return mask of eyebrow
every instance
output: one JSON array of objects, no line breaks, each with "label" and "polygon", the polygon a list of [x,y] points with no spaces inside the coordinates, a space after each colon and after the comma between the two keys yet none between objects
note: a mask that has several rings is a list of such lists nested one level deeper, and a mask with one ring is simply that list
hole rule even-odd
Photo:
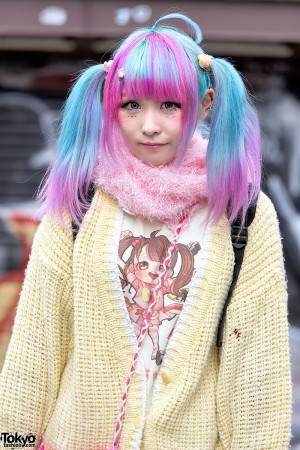
[{"label": "eyebrow", "polygon": [[127,97],[124,95],[122,95],[121,100],[122,103],[125,103],[131,101],[132,99]]}]

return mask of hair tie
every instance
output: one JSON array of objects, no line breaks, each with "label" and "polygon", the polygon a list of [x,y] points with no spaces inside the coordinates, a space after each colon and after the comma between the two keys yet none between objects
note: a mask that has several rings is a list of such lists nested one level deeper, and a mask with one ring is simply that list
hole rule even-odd
[{"label": "hair tie", "polygon": [[213,58],[213,56],[206,54],[203,53],[203,54],[198,55],[197,59],[198,57],[199,66],[206,71],[210,71],[211,69],[211,62]]},{"label": "hair tie", "polygon": [[141,242],[141,241],[143,237],[144,236],[140,236],[140,237],[134,240],[131,245],[134,247]]},{"label": "hair tie", "polygon": [[175,246],[175,249],[178,253],[179,249],[179,245],[177,243]]}]

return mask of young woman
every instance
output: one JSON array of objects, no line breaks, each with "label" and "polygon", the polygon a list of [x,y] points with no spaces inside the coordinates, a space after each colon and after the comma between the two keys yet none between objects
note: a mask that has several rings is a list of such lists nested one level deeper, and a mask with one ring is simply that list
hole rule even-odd
[{"label": "young woman", "polygon": [[[16,317],[13,333],[0,381],[0,415],[1,449],[18,432],[30,445],[48,450],[136,449],[151,450],[283,450],[289,446],[291,413],[291,389],[288,338],[286,284],[278,222],[272,203],[260,190],[261,166],[259,126],[242,79],[232,65],[225,60],[205,55],[199,45],[202,37],[199,27],[183,14],[169,14],[156,22],[152,28],[135,30],[118,48],[110,61],[87,68],[77,80],[66,102],[56,158],[39,193],[44,217],[36,234]],[[231,237],[231,224],[239,217],[238,237],[243,236],[249,208],[255,203],[256,207],[240,272],[224,318],[222,312],[234,275],[235,260]],[[193,31],[193,37],[163,21],[181,18]],[[201,124],[209,114],[209,138],[201,132]],[[216,338],[221,315],[224,324],[217,347]]]}]

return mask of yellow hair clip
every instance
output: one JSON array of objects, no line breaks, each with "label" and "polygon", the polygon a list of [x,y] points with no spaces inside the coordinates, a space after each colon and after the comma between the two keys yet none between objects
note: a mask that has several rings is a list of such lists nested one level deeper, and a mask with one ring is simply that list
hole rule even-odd
[{"label": "yellow hair clip", "polygon": [[203,69],[207,71],[210,71],[211,67],[211,62],[213,58],[211,55],[205,54],[201,54],[197,56],[199,57],[198,58],[199,66]]}]

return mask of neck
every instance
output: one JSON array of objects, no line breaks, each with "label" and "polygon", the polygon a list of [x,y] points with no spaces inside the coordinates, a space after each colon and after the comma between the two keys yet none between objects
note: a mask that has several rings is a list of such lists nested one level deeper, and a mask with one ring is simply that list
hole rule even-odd
[{"label": "neck", "polygon": [[207,196],[206,169],[205,161],[207,142],[200,135],[195,134],[179,167],[175,167],[171,164],[156,166],[147,165],[123,149],[122,154],[123,164],[119,167],[110,163],[104,168],[99,159],[94,173],[93,180],[96,186],[101,190],[113,196],[119,203],[120,207],[130,213],[151,221],[160,221],[165,223],[171,228],[175,227],[183,216],[187,216],[194,208],[205,204]]}]

